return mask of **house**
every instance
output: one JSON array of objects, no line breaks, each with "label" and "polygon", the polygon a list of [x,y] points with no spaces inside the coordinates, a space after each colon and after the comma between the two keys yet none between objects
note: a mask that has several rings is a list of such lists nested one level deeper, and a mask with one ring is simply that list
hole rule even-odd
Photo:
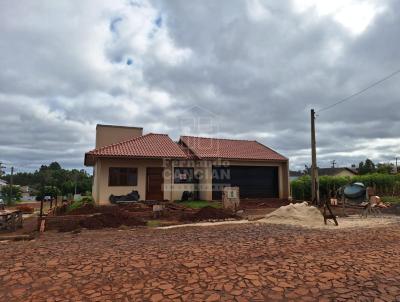
[{"label": "house", "polygon": [[321,176],[347,176],[352,177],[358,174],[357,173],[355,170],[345,167],[341,168],[339,167],[337,168],[318,168],[318,175]]},{"label": "house", "polygon": [[5,186],[9,185],[8,184],[5,180],[0,179],[0,190]]},{"label": "house", "polygon": [[20,186],[21,192],[21,201],[27,201],[25,202],[34,201],[36,200],[36,196],[32,195],[33,194],[34,194],[36,190],[34,190],[28,186],[26,185],[24,186]]},{"label": "house", "polygon": [[240,186],[240,198],[288,198],[289,192],[288,159],[280,154],[256,141],[209,138],[189,136],[181,136],[178,142],[174,142],[167,134],[143,133],[143,128],[102,125],[96,125],[96,149],[85,153],[85,166],[94,166],[94,172],[92,193],[95,201],[99,204],[108,204],[110,195],[125,195],[134,190],[138,191],[141,199],[152,200],[180,200],[184,191],[197,192],[199,200],[216,200],[221,199],[221,191],[224,186]]}]

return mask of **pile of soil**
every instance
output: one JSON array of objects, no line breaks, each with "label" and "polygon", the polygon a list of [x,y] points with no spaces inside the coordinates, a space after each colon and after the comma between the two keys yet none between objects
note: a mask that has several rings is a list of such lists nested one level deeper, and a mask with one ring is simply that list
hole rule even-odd
[{"label": "pile of soil", "polygon": [[122,225],[129,226],[142,226],[146,225],[146,222],[136,218],[130,215],[126,212],[121,212],[117,214],[108,213],[98,214],[91,216],[86,219],[82,220],[80,224],[83,227],[87,229],[92,229],[113,228],[117,228]]},{"label": "pile of soil", "polygon": [[86,204],[67,213],[65,214],[70,215],[87,215],[91,214],[100,213],[102,212],[101,206],[95,206],[92,204],[86,203]]},{"label": "pile of soil", "polygon": [[70,232],[81,228],[79,221],[73,220],[67,220],[69,221],[64,221],[62,225],[58,227],[58,231],[61,232]]},{"label": "pile of soil", "polygon": [[68,215],[87,215],[100,213],[101,214],[114,214],[116,215],[122,211],[133,212],[145,212],[149,211],[152,212],[152,208],[143,204],[136,203],[138,204],[120,205],[100,205],[86,204],[79,208],[73,210],[65,214]]},{"label": "pile of soil", "polygon": [[220,208],[216,208],[209,206],[208,206],[201,209],[195,213],[186,215],[182,215],[182,220],[187,221],[196,221],[215,220],[223,220],[233,218],[238,218],[236,215],[226,210]]},{"label": "pile of soil", "polygon": [[121,209],[117,206],[100,206],[94,207],[90,205],[86,205],[67,214],[70,215],[85,215],[83,214],[91,215],[78,220],[65,221],[62,226],[57,229],[61,232],[67,232],[75,230],[75,229],[84,228],[92,230],[94,229],[111,228],[117,228],[123,225],[128,226],[142,226],[146,225],[146,221],[135,217],[135,214]]},{"label": "pile of soil", "polygon": [[149,211],[152,212],[152,207],[142,203],[130,203],[132,204],[123,205],[119,205],[120,209],[122,209],[126,211],[133,212],[145,212]]},{"label": "pile of soil", "polygon": [[284,224],[290,224],[313,227],[318,226],[324,226],[324,220],[323,216],[320,211],[315,207],[309,206],[307,202],[293,204],[292,203],[286,206],[283,206],[272,212],[266,215],[264,219],[260,220],[267,223]]}]

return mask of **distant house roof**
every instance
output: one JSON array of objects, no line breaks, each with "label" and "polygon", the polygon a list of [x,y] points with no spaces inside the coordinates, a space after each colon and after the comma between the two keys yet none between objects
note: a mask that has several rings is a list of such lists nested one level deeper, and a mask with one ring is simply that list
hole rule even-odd
[{"label": "distant house roof", "polygon": [[145,135],[125,141],[96,149],[86,153],[85,156],[85,165],[93,165],[96,157],[103,157],[146,158],[187,158],[187,156],[183,150],[165,134],[158,134],[150,133]]},{"label": "distant house roof", "polygon": [[344,171],[347,171],[353,174],[353,175],[357,175],[357,173],[355,170],[345,167],[341,168],[318,168],[318,175],[321,176],[334,176]]},{"label": "distant house roof", "polygon": [[289,171],[289,176],[292,177],[300,177],[304,175],[305,175],[305,173],[301,171]]},{"label": "distant house roof", "polygon": [[219,159],[217,158],[226,159],[249,160],[272,160],[285,161],[288,159],[275,151],[256,141],[210,138],[187,136],[180,136],[180,142],[186,146],[200,159]]}]

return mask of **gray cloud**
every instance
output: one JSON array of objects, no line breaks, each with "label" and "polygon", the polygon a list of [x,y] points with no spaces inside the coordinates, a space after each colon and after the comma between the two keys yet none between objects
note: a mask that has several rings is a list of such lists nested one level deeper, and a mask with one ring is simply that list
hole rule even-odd
[{"label": "gray cloud", "polygon": [[[2,125],[0,129],[0,159],[23,170],[33,169],[44,163],[57,160],[67,167],[83,167],[83,153],[93,147],[95,123],[105,123],[141,126],[147,131],[168,132],[175,139],[187,129],[181,123],[193,105],[209,111],[218,127],[204,130],[204,135],[256,139],[290,157],[293,169],[309,163],[309,110],[322,108],[366,86],[400,67],[397,56],[400,30],[400,4],[393,0],[381,1],[385,9],[372,20],[364,31],[354,34],[330,14],[320,15],[312,7],[299,12],[291,1],[210,1],[137,1],[134,6],[125,1],[88,1],[81,1],[1,2],[0,7],[0,101]],[[368,157],[378,161],[389,161],[400,152],[399,126],[400,114],[398,97],[400,90],[397,77],[348,102],[319,114],[317,121],[320,166],[326,166],[334,158],[342,165],[350,165]]]}]

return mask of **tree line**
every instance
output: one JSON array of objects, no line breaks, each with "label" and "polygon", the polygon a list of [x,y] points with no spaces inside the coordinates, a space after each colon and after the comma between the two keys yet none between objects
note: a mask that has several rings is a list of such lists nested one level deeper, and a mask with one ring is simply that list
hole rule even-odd
[{"label": "tree line", "polygon": [[[61,195],[65,196],[76,193],[79,194],[90,194],[92,185],[92,176],[88,174],[85,170],[72,169],[72,170],[63,169],[58,162],[53,162],[49,165],[42,165],[39,169],[32,173],[30,172],[19,172],[13,175],[13,185],[27,186],[34,191],[34,195],[36,195],[39,200],[46,196],[56,197],[57,195]],[[8,174],[1,177],[4,180],[10,183],[11,175]],[[9,187],[4,187],[3,195],[8,195]],[[17,189],[13,189],[17,191],[13,195],[21,196]]]}]

